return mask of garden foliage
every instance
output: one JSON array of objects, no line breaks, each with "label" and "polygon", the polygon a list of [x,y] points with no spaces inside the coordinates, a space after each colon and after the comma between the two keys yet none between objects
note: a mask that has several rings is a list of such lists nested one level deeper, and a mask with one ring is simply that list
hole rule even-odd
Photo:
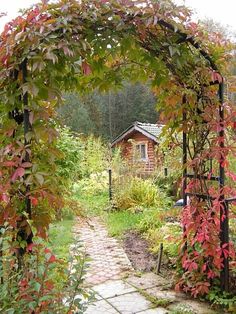
[{"label": "garden foliage", "polygon": [[40,237],[35,237],[33,244],[28,245],[26,249],[28,254],[25,254],[22,262],[23,264],[20,270],[17,256],[13,254],[14,250],[10,244],[10,238],[12,234],[9,226],[5,226],[5,228],[1,228],[1,243],[4,249],[4,253],[1,258],[0,273],[1,280],[0,291],[1,295],[0,302],[0,312],[12,314],[47,313],[83,313],[87,304],[92,298],[92,294],[81,288],[84,278],[87,262],[84,255],[81,250],[74,252],[69,264],[63,259],[58,259],[48,247],[46,242]]},{"label": "garden foliage", "polygon": [[[16,240],[11,243],[21,256],[26,252],[27,244],[32,244],[33,233],[44,236],[51,220],[63,203],[62,185],[58,184],[59,180],[56,161],[58,154],[56,147],[58,133],[54,118],[56,109],[62,102],[62,91],[76,88],[82,92],[88,91],[92,89],[107,90],[120,84],[124,79],[136,81],[150,81],[154,91],[158,94],[161,111],[161,118],[167,124],[163,132],[170,133],[185,131],[188,135],[188,152],[190,157],[185,166],[192,170],[195,177],[188,182],[187,191],[193,193],[201,192],[209,196],[207,201],[202,201],[197,197],[192,197],[190,202],[183,212],[182,223],[184,227],[183,244],[184,251],[181,260],[184,271],[177,287],[190,292],[195,296],[208,293],[210,285],[217,281],[223,266],[223,257],[229,258],[233,268],[235,257],[233,246],[219,239],[220,227],[225,220],[223,197],[235,195],[234,187],[214,185],[204,185],[201,179],[203,175],[210,175],[217,170],[209,167],[208,160],[215,159],[220,168],[228,168],[227,155],[234,149],[225,138],[224,128],[232,129],[234,125],[235,113],[229,101],[220,105],[217,94],[227,72],[233,46],[218,33],[209,33],[201,26],[191,21],[191,12],[184,6],[176,6],[170,0],[156,1],[136,1],[122,0],[106,1],[86,0],[80,1],[72,0],[66,1],[62,0],[51,4],[45,1],[27,10],[14,20],[6,25],[1,35],[0,52],[1,127],[0,132],[0,174],[1,178],[0,191],[0,225],[9,224],[16,232]],[[225,121],[219,117],[225,107]],[[227,174],[235,179],[234,174],[227,170]],[[187,115],[183,124],[183,113]],[[22,242],[26,246],[21,251]]]},{"label": "garden foliage", "polygon": [[122,210],[126,209],[135,210],[135,209],[141,211],[145,208],[152,208],[152,207],[165,209],[165,207],[169,206],[171,202],[170,198],[166,197],[164,193],[153,184],[152,180],[148,179],[144,180],[144,179],[137,177],[127,176],[124,178],[120,178],[117,182],[114,188],[114,203],[115,207]]}]

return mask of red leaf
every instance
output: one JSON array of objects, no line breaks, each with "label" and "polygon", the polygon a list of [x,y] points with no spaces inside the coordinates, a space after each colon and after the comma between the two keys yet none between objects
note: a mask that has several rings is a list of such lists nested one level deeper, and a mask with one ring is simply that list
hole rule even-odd
[{"label": "red leaf", "polygon": [[18,167],[12,176],[11,179],[14,183],[19,177],[23,177],[25,173],[25,169],[20,167],[19,169]]},{"label": "red leaf", "polygon": [[90,75],[92,73],[91,68],[87,62],[85,61],[83,61],[82,64],[82,70],[85,76],[86,75]]},{"label": "red leaf", "polygon": [[3,161],[3,166],[10,167],[16,166],[16,162],[12,161],[5,161],[4,163]]},{"label": "red leaf", "polygon": [[51,255],[51,256],[48,261],[51,263],[55,262],[56,260],[56,259],[55,255]]},{"label": "red leaf", "polygon": [[45,285],[48,290],[52,290],[54,286],[53,282],[49,280],[45,282]]},{"label": "red leaf", "polygon": [[33,206],[37,206],[38,204],[38,199],[34,197],[30,197],[31,202]]},{"label": "red leaf", "polygon": [[222,81],[222,77],[218,72],[212,71],[211,75],[212,77],[211,78],[213,82],[219,81],[217,82],[221,83]]},{"label": "red leaf", "polygon": [[34,119],[34,113],[31,111],[29,114],[29,121],[32,126]]},{"label": "red leaf", "polygon": [[207,278],[210,279],[212,279],[216,277],[216,274],[211,270],[209,270],[207,274]]},{"label": "red leaf", "polygon": [[10,137],[13,136],[15,129],[14,128],[9,130],[6,132],[6,135]]},{"label": "red leaf", "polygon": [[22,287],[26,288],[24,287],[28,286],[28,280],[26,279],[22,279],[19,283],[20,288],[21,287]]},{"label": "red leaf", "polygon": [[3,192],[1,199],[2,197],[2,201],[5,201],[3,202],[8,203],[10,199],[8,195],[4,193]]},{"label": "red leaf", "polygon": [[27,247],[27,251],[29,252],[33,250],[33,247],[36,245],[33,243],[29,244]]}]

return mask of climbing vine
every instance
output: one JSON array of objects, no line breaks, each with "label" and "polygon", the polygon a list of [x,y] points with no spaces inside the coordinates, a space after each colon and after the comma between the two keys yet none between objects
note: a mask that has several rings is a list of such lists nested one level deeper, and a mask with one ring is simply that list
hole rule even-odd
[{"label": "climbing vine", "polygon": [[[222,132],[225,128],[231,128],[235,114],[229,101],[222,104],[217,97],[218,87],[226,76],[232,45],[218,34],[210,33],[191,21],[191,15],[187,7],[174,5],[170,0],[162,1],[144,1],[118,0],[114,1],[62,0],[52,4],[43,1],[30,9],[5,26],[0,43],[0,79],[1,107],[0,192],[0,225],[10,225],[14,230],[14,250],[19,256],[19,262],[26,251],[27,245],[31,245],[35,234],[45,237],[47,228],[55,212],[62,206],[62,191],[55,175],[56,159],[59,153],[56,146],[58,136],[55,120],[55,109],[63,102],[62,91],[76,89],[82,93],[95,88],[102,90],[120,87],[124,78],[133,81],[151,81],[154,90],[158,95],[163,120],[167,125],[165,129],[172,134],[184,131],[187,135],[189,157],[184,166],[191,170],[193,175],[186,188],[188,192],[194,194],[183,211],[183,241],[182,266],[184,271],[178,286],[194,295],[207,293],[213,279],[218,278],[223,265],[223,255],[235,262],[234,248],[227,243],[223,246],[219,239],[220,229],[220,219],[225,220],[222,196],[235,196],[234,188],[213,183],[206,185],[202,178],[212,176],[217,167],[227,168],[227,154],[234,149]],[[220,117],[220,106],[225,108],[226,115],[224,121]],[[198,193],[206,195],[205,199],[197,197]],[[231,178],[235,178],[233,174],[228,173]],[[183,122],[183,112],[186,116]]]}]

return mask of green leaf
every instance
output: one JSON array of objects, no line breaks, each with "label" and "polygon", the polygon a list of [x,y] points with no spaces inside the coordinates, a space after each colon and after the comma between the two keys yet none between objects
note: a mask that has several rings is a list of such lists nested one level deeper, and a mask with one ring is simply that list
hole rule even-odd
[{"label": "green leaf", "polygon": [[52,51],[48,51],[45,56],[45,58],[52,61],[53,63],[54,64],[58,62],[58,58]]},{"label": "green leaf", "polygon": [[32,82],[28,82],[26,83],[22,86],[23,94],[26,94],[27,92],[31,94],[33,96],[37,96],[39,91],[38,87]]},{"label": "green leaf", "polygon": [[33,285],[33,287],[35,290],[35,291],[39,292],[41,287],[41,284],[39,282],[35,281]]},{"label": "green leaf", "polygon": [[38,173],[36,173],[35,176],[36,179],[40,185],[43,185],[44,181],[44,178],[42,174]]}]

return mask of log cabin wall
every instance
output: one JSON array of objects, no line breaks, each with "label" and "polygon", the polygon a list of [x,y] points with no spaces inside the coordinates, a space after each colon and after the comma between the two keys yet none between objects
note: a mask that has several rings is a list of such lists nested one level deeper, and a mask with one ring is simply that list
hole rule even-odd
[{"label": "log cabin wall", "polygon": [[[148,137],[137,131],[136,131],[128,138],[127,139],[123,139],[121,142],[117,143],[116,147],[120,147],[121,148],[122,156],[123,158],[133,165],[137,165],[137,166],[143,174],[148,175],[152,173],[156,168],[156,163],[157,163],[155,150],[157,145],[153,140],[148,138]],[[138,144],[145,144],[147,147],[147,158],[144,162],[144,160],[137,160],[135,157],[135,145],[137,145]]]}]

